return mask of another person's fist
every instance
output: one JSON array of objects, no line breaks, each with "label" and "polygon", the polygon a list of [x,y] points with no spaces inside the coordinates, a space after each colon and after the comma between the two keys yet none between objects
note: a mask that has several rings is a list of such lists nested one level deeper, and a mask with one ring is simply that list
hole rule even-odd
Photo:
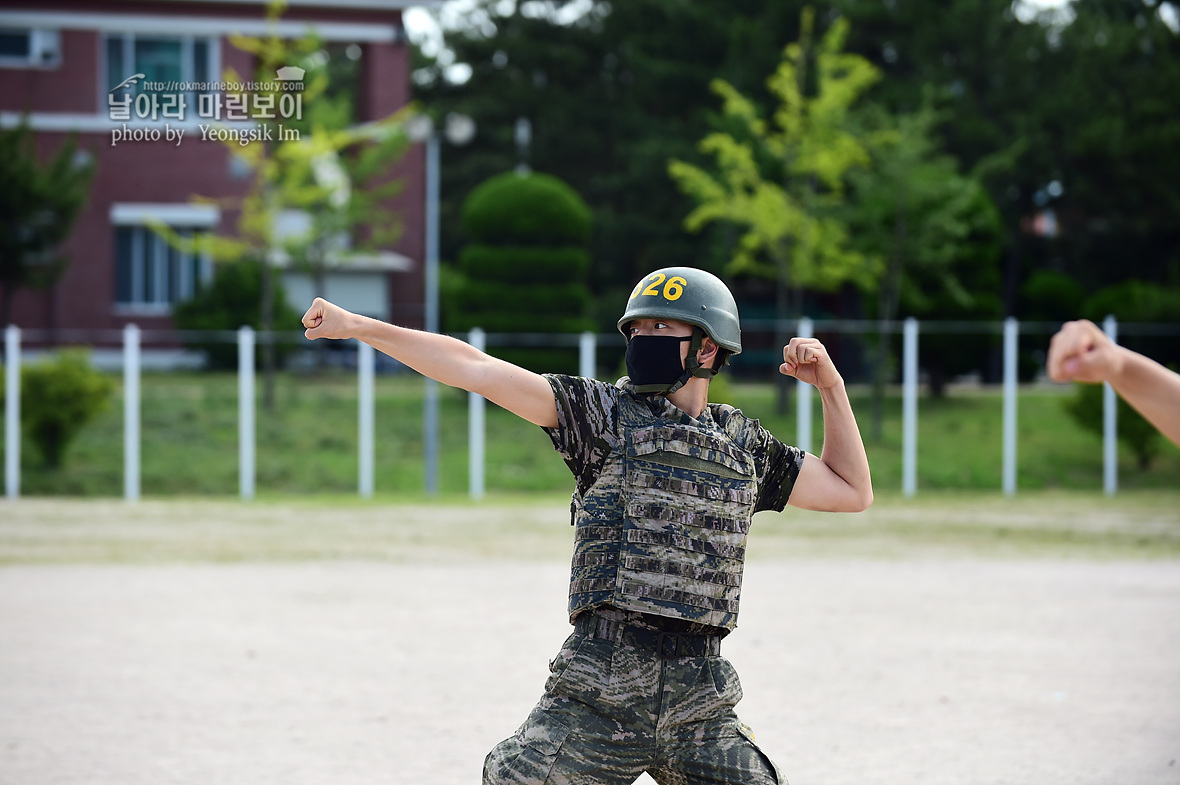
[{"label": "another person's fist", "polygon": [[317,296],[302,318],[302,323],[305,328],[305,337],[311,340],[320,338],[339,339],[344,339],[352,337],[350,326],[355,315]]},{"label": "another person's fist", "polygon": [[1119,374],[1123,363],[1122,350],[1096,325],[1086,319],[1066,323],[1051,339],[1047,364],[1047,371],[1050,378],[1056,382],[1075,381],[1095,383],[1107,381]]}]

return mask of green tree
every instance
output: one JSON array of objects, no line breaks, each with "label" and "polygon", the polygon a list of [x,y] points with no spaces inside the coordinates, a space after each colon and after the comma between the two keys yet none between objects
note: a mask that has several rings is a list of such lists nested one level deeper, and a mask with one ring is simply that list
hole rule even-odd
[{"label": "green tree", "polygon": [[13,296],[22,287],[46,287],[55,282],[69,264],[69,258],[61,252],[60,245],[68,237],[78,213],[86,201],[94,169],[93,162],[79,163],[74,136],[70,137],[44,166],[38,163],[34,141],[23,118],[18,126],[0,131],[0,237],[0,326],[9,324]]},{"label": "green tree", "polygon": [[[360,126],[348,125],[353,116],[352,99],[347,92],[330,91],[328,63],[320,39],[312,33],[299,39],[283,39],[276,26],[286,5],[280,0],[267,5],[272,31],[265,37],[230,36],[231,43],[256,57],[255,83],[278,107],[283,97],[282,83],[273,78],[280,67],[297,63],[305,68],[304,89],[299,93],[301,112],[292,118],[277,116],[260,122],[297,131],[283,136],[272,126],[272,140],[243,145],[228,139],[230,150],[255,174],[250,192],[233,206],[241,210],[236,237],[204,235],[185,237],[159,223],[153,227],[174,245],[227,263],[262,259],[258,328],[273,331],[282,295],[275,279],[274,266],[289,260],[311,273],[317,293],[323,293],[325,273],[334,264],[392,243],[401,234],[401,223],[386,207],[387,200],[400,191],[403,183],[391,176],[391,168],[408,146],[400,112]],[[277,342],[266,341],[261,344],[265,407],[273,408]],[[281,237],[277,229],[280,217],[297,210],[306,220],[304,229]],[[226,82],[248,82],[231,69],[225,76]],[[298,327],[298,320],[287,316],[283,324]]]},{"label": "green tree", "polygon": [[1132,278],[1159,285],[1180,287],[1180,191],[1180,161],[1166,152],[1180,147],[1180,118],[1173,97],[1180,93],[1180,36],[1162,20],[1160,5],[1110,0],[1089,0],[1069,6],[1074,17],[1069,24],[1050,29],[1052,36],[1037,69],[1043,80],[1042,98],[1032,110],[1043,124],[1046,146],[1044,180],[1057,180],[1062,190],[1048,201],[1059,217],[1060,235],[1047,241],[1043,259],[1075,276],[1090,292]]},{"label": "green tree", "polygon": [[[21,374],[21,423],[23,432],[30,438],[48,469],[57,470],[62,466],[68,447],[84,426],[104,411],[115,386],[113,380],[92,368],[85,350],[65,350],[57,353],[55,357],[40,363],[24,367]],[[4,390],[0,389],[0,404],[4,399]]]},{"label": "green tree", "polygon": [[[786,46],[781,63],[766,84],[778,100],[770,123],[762,119],[752,103],[724,80],[714,81],[713,88],[723,99],[723,112],[741,131],[742,139],[723,131],[711,133],[700,143],[703,152],[713,155],[719,172],[716,176],[692,164],[673,159],[668,166],[670,175],[698,204],[685,220],[686,229],[695,232],[714,220],[730,223],[742,228],[730,268],[731,274],[751,273],[775,281],[778,344],[786,343],[785,320],[799,317],[804,290],[830,291],[847,282],[871,285],[879,260],[852,247],[845,221],[835,212],[845,198],[845,180],[851,169],[870,163],[864,141],[853,133],[848,122],[849,109],[878,77],[878,72],[864,58],[842,52],[848,24],[838,19],[816,45],[813,41],[814,14],[810,8],[803,12],[800,41]],[[769,160],[771,173],[765,174],[762,162]]]},{"label": "green tree", "polygon": [[[864,114],[874,165],[848,173],[853,195],[847,216],[856,244],[867,255],[880,255],[885,263],[868,309],[880,322],[873,378],[872,440],[880,440],[884,386],[894,376],[894,342],[888,329],[903,307],[909,316],[928,317],[947,311],[956,312],[959,319],[972,312],[994,318],[999,315],[996,287],[980,286],[979,270],[994,270],[999,257],[1001,229],[999,215],[979,180],[960,172],[956,160],[941,151],[935,132],[942,119],[927,102],[918,111],[893,116],[877,108]],[[923,353],[932,361],[931,382],[934,394],[941,395],[946,378],[935,350],[942,343],[936,336],[922,340]]]},{"label": "green tree", "polygon": [[[874,95],[892,112],[913,112],[931,86],[939,92],[938,108],[948,113],[942,132],[945,148],[968,172],[999,151],[1012,151],[1008,164],[980,174],[1004,221],[1004,312],[1036,318],[1020,311],[1030,301],[1020,299],[1023,285],[1042,270],[1068,275],[1090,292],[1131,277],[1171,286],[1180,281],[1180,227],[1175,220],[1180,161],[1160,153],[1180,145],[1180,119],[1169,97],[1180,93],[1180,36],[1163,20],[1161,4],[1100,0],[1085,0],[1037,10],[1032,3],[996,3],[989,0],[917,0],[883,3],[872,0],[838,0],[836,6],[854,22],[848,48],[870,58],[886,75]],[[1043,209],[1054,209],[1061,232],[1044,238],[1030,232],[1030,218]]]},{"label": "green tree", "polygon": [[[315,295],[323,296],[326,272],[336,265],[386,249],[400,239],[404,228],[399,216],[388,207],[389,201],[404,189],[403,179],[391,177],[391,167],[408,149],[408,139],[402,128],[413,108],[359,126],[356,121],[356,97],[343,80],[355,77],[355,62],[342,55],[332,56],[313,32],[301,41],[286,44],[285,51],[268,56],[276,62],[296,62],[305,69],[305,95],[302,116],[283,123],[298,131],[298,135],[278,141],[270,148],[277,165],[276,179],[278,210],[298,210],[307,218],[304,231],[295,231],[274,239],[284,255],[312,276]],[[237,43],[261,57],[269,43],[245,38]]]},{"label": "green tree", "polygon": [[[471,192],[464,206],[464,233],[473,240],[460,251],[461,283],[455,288],[446,321],[451,330],[467,330],[477,326],[492,332],[543,332],[574,333],[594,329],[594,321],[588,317],[590,294],[585,280],[591,261],[586,245],[591,229],[591,213],[579,195],[564,182],[547,174],[508,172],[492,178]],[[492,353],[535,370],[573,372],[576,368],[576,351],[492,347]]]},{"label": "green tree", "polygon": [[[1179,161],[1163,153],[1180,145],[1180,116],[1172,110],[1171,96],[1180,94],[1180,37],[1161,18],[1161,4],[1084,0],[1035,14],[1032,4],[972,0],[833,0],[816,17],[821,27],[840,17],[850,21],[846,50],[866,58],[884,74],[871,95],[889,114],[913,115],[933,87],[936,110],[945,114],[937,146],[984,185],[1002,222],[1000,280],[1001,312],[1022,316],[1022,285],[1040,271],[1059,271],[1092,292],[1131,276],[1166,286],[1179,282],[1180,224],[1175,221]],[[448,47],[436,58],[417,59],[415,95],[440,112],[460,110],[476,118],[482,132],[474,145],[447,153],[443,174],[443,257],[453,259],[461,242],[459,203],[475,184],[518,163],[512,130],[518,116],[533,121],[528,163],[561,177],[581,192],[595,214],[591,284],[599,301],[599,325],[609,325],[628,284],[655,267],[689,261],[715,267],[730,257],[738,232],[720,225],[694,236],[677,230],[693,204],[665,175],[667,157],[703,164],[695,143],[721,124],[704,97],[712,78],[724,78],[766,115],[775,101],[763,80],[777,65],[784,45],[798,36],[799,0],[629,0],[623,3],[590,2],[584,15],[569,17],[567,5],[480,0],[447,37]],[[1029,219],[1043,208],[1055,209],[1062,230],[1058,237],[1037,237],[1026,231]],[[467,81],[444,78],[456,64],[471,66]],[[762,293],[749,281],[747,295]]]}]

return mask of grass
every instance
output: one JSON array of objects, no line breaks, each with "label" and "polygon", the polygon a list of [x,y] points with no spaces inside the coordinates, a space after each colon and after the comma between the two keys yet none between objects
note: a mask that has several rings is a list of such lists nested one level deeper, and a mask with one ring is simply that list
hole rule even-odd
[{"label": "grass", "polygon": [[[0,505],[0,565],[95,563],[212,563],[356,560],[391,562],[459,563],[488,559],[567,562],[572,544],[567,497],[558,493],[498,494],[478,504],[460,497],[426,503],[401,501],[388,494],[369,502],[353,496],[275,498],[246,503],[231,499],[176,497],[149,499],[130,504],[119,499],[27,498]],[[817,558],[864,559],[1048,558],[1057,559],[1180,559],[1180,517],[1176,513],[1179,491],[1132,491],[1111,499],[1094,492],[1043,491],[1009,499],[994,493],[931,492],[912,499],[885,493],[868,511],[854,515],[837,515],[789,509],[785,514],[761,513],[755,519],[747,551],[751,560]]]},{"label": "grass", "polygon": [[[144,496],[234,496],[238,491],[237,381],[233,374],[147,373],[142,377],[141,486]],[[314,375],[290,373],[280,375],[273,412],[257,405],[257,489],[269,498],[355,493],[357,485],[356,376],[343,370]],[[1000,492],[1002,403],[998,390],[957,390],[940,400],[923,397],[919,404],[918,486],[921,493],[937,490]],[[1069,388],[1037,387],[1022,390],[1019,401],[1018,489],[1096,490],[1102,486],[1101,441],[1072,422],[1062,407]],[[44,468],[27,440],[22,449],[22,494],[30,495],[121,496],[123,487],[122,386],[105,413],[84,430],[67,454],[65,468],[55,473]],[[379,376],[376,382],[376,492],[402,499],[421,499],[423,485],[422,380],[414,375]],[[486,412],[487,442],[486,486],[491,493],[570,492],[573,481],[544,432],[491,404]],[[441,388],[440,491],[443,496],[464,494],[467,487],[467,394]],[[880,441],[867,445],[876,489],[887,492],[901,487],[901,403],[895,393],[887,399]],[[1120,450],[1120,489],[1175,489],[1180,475],[1180,450],[1168,442],[1148,471],[1138,471],[1129,452]],[[795,416],[774,414],[774,390],[768,385],[730,384],[731,399],[785,441],[794,440]],[[868,394],[854,391],[853,404],[867,441],[870,431]],[[821,449],[822,420],[816,400],[813,450]]]}]

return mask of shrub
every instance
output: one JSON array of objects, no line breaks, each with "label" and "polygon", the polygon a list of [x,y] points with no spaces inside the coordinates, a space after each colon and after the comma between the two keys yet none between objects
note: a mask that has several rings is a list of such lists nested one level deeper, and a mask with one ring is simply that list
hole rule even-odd
[{"label": "shrub", "polygon": [[1087,295],[1085,289],[1076,279],[1063,273],[1042,270],[1034,272],[1021,289],[1022,318],[1031,320],[1064,321],[1075,319],[1081,314],[1083,301]]},{"label": "shrub", "polygon": [[[458,270],[448,276],[446,288],[446,325],[450,331],[466,331],[478,326],[491,333],[555,333],[594,330],[595,324],[588,314],[593,299],[585,282],[591,259],[585,246],[591,229],[591,212],[576,192],[563,182],[550,175],[508,173],[491,178],[473,190],[463,206],[463,228],[473,241],[460,251]],[[577,351],[572,349],[490,347],[491,354],[536,371],[576,371]]]},{"label": "shrub", "polygon": [[[1156,428],[1119,396],[1117,406],[1117,438],[1131,449],[1136,458],[1137,467],[1141,470],[1147,470],[1161,448],[1160,435]],[[1075,396],[1065,401],[1065,409],[1077,423],[1085,429],[1101,437],[1103,432],[1103,384],[1078,384]]]},{"label": "shrub", "polygon": [[[218,264],[213,281],[193,298],[177,305],[173,312],[173,324],[177,329],[199,331],[234,331],[245,325],[261,330],[262,265],[257,259]],[[238,364],[238,352],[236,343],[206,339],[185,339],[186,346],[205,352],[209,368],[229,370],[236,369]],[[300,315],[288,304],[276,272],[272,273],[275,287],[274,298],[274,325],[277,330],[297,330],[300,326]],[[295,340],[279,340],[275,345],[277,362],[282,366],[286,358],[297,345]],[[261,351],[256,356],[256,364],[260,363]]]},{"label": "shrub", "polygon": [[[90,422],[106,408],[115,385],[112,379],[93,369],[85,350],[65,350],[52,359],[22,368],[21,391],[21,428],[37,449],[45,465],[56,470],[62,466],[67,448],[85,425]],[[0,401],[4,393],[0,389]]]},{"label": "shrub", "polygon": [[[1121,322],[1180,323],[1180,288],[1166,286],[1136,279],[1130,279],[1123,282],[1097,291],[1084,301],[1081,315],[1101,325],[1106,315],[1113,315]],[[1180,343],[1171,335],[1121,335],[1118,343],[1148,356],[1165,365],[1180,364]]]},{"label": "shrub", "polygon": [[550,246],[583,245],[589,240],[592,222],[591,211],[574,189],[556,177],[539,173],[524,174],[509,172],[491,178],[475,188],[465,201],[462,212],[462,227],[468,237],[479,243],[494,245],[537,245]]}]

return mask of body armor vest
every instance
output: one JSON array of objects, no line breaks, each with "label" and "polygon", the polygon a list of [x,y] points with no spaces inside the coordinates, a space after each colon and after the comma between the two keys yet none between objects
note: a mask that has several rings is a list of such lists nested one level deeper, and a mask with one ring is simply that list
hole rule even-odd
[{"label": "body armor vest", "polygon": [[654,415],[645,402],[631,395],[620,395],[618,412],[621,435],[619,453],[608,459],[595,483],[581,496],[574,494],[573,515],[576,528],[569,603],[570,620],[585,610],[605,605],[624,610],[655,614],[730,630],[736,626],[747,535],[756,502],[757,486],[753,456],[736,445],[722,429],[662,419]]}]

